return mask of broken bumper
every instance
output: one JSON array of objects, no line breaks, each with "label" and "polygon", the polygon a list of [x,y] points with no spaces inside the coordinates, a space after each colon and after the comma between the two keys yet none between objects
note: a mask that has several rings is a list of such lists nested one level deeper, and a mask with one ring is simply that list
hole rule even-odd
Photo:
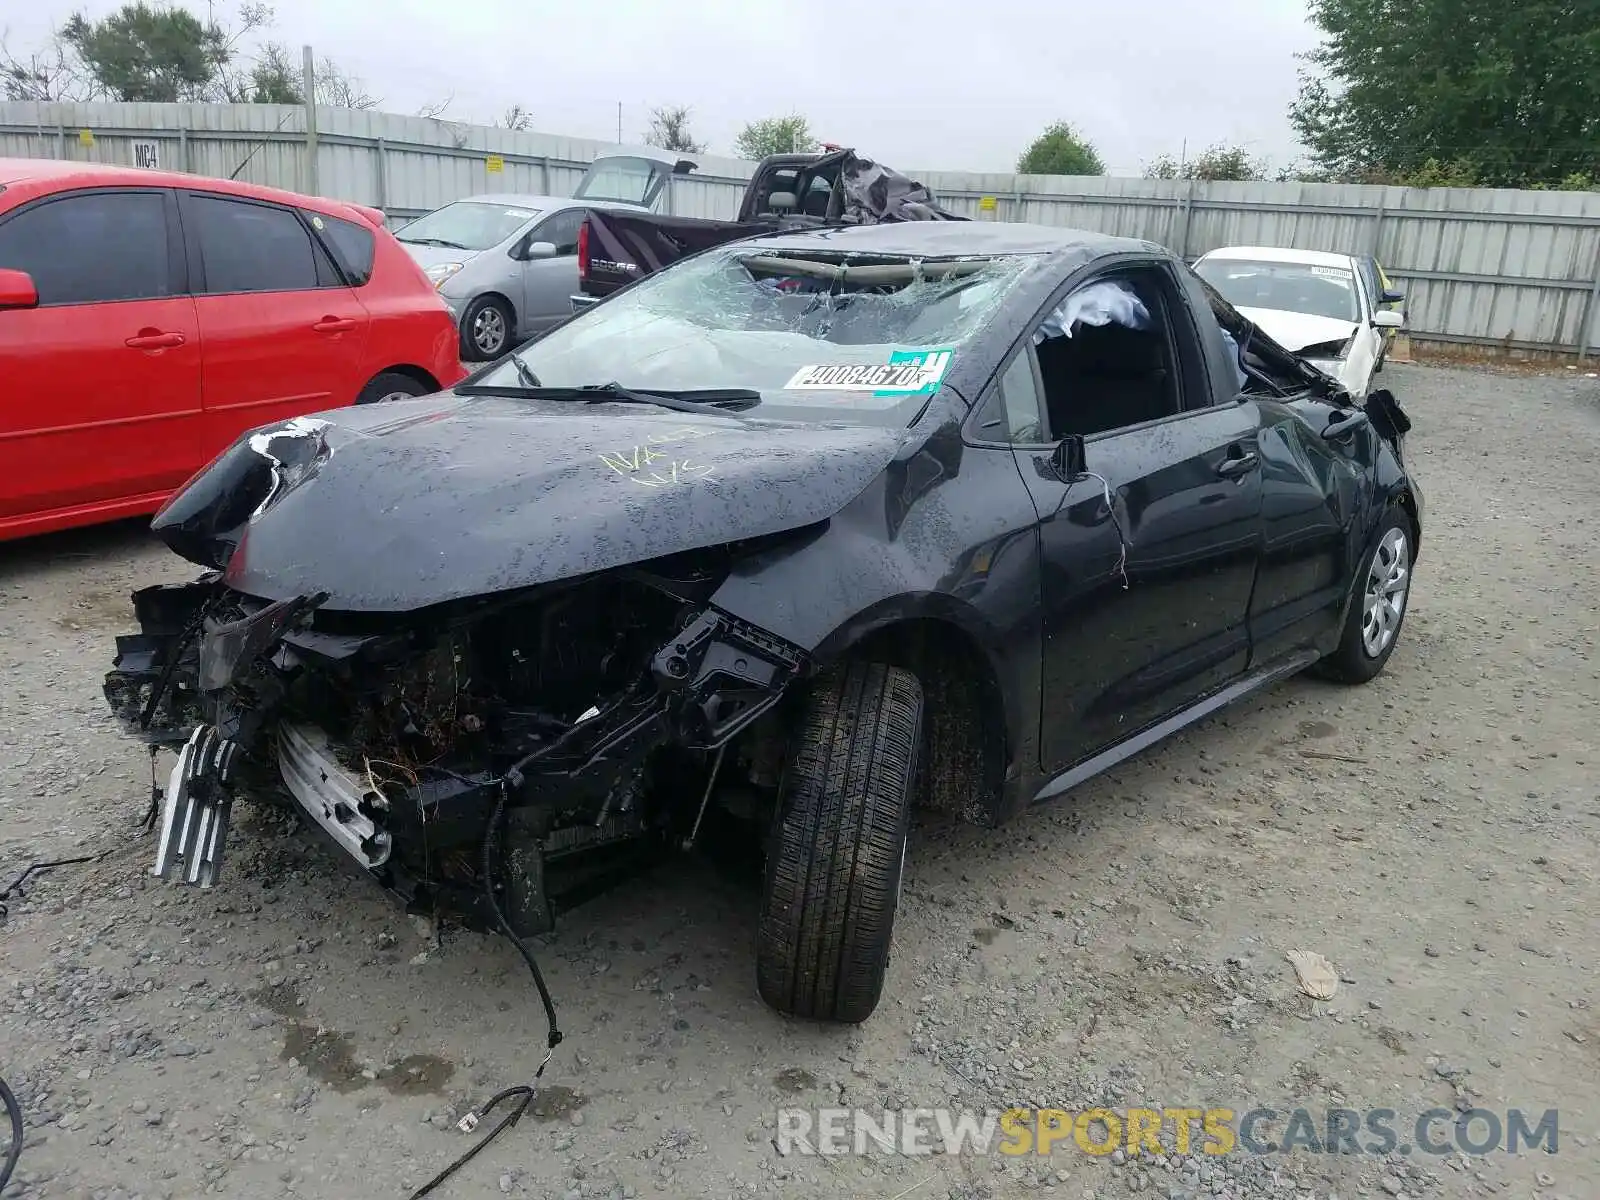
[{"label": "broken bumper", "polygon": [[278,767],[283,783],[305,814],[354,860],[368,870],[376,870],[388,862],[392,849],[392,836],[389,830],[389,802],[383,791],[371,777],[362,778],[344,767],[333,753],[327,735],[315,727],[283,723],[278,730]]},{"label": "broken bumper", "polygon": [[[355,866],[416,911],[450,913],[481,926],[482,848],[491,813],[502,804],[513,826],[522,821],[527,837],[512,868],[521,881],[508,895],[524,929],[545,926],[565,902],[570,880],[605,875],[592,867],[596,859],[622,860],[666,839],[669,823],[640,802],[640,781],[656,749],[714,753],[770,709],[806,664],[800,650],[720,611],[704,608],[638,658],[630,684],[598,696],[588,712],[556,730],[528,722],[486,749],[487,727],[475,716],[466,740],[443,754],[398,765],[382,747],[362,740],[341,697],[366,693],[437,658],[439,648],[420,650],[404,632],[345,635],[313,627],[314,601],[253,602],[205,581],[183,588],[148,588],[134,596],[142,632],[118,639],[118,657],[103,686],[108,702],[129,732],[152,744],[179,747],[178,763],[168,775],[154,873],[174,883],[211,888],[220,877],[232,799],[239,794],[283,800]],[[546,868],[554,865],[552,891],[545,893]]]}]

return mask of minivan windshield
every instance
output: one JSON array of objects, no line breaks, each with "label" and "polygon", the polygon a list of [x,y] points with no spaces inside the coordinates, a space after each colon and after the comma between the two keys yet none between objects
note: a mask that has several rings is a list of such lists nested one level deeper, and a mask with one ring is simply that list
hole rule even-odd
[{"label": "minivan windshield", "polygon": [[1195,271],[1237,308],[1268,309],[1300,313],[1355,323],[1362,319],[1353,271],[1343,267],[1236,259],[1204,259],[1195,265]]},{"label": "minivan windshield", "polygon": [[446,205],[400,228],[395,235],[400,242],[469,250],[482,250],[503,242],[524,225],[540,215],[540,210],[517,205],[476,201],[461,201]]},{"label": "minivan windshield", "polygon": [[[588,309],[518,352],[524,371],[543,387],[583,387],[614,382],[635,390],[749,389],[761,395],[761,413],[776,407],[825,408],[841,414],[891,409],[936,390],[954,361],[992,319],[1003,300],[1035,265],[1035,255],[934,258],[796,250],[741,242],[683,260]],[[514,388],[531,382],[509,359],[470,381],[475,385]]]}]

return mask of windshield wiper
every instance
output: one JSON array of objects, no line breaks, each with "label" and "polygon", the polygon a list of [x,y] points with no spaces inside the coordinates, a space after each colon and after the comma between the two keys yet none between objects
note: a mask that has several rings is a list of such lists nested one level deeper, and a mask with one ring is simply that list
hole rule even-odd
[{"label": "windshield wiper", "polygon": [[511,350],[508,355],[513,364],[522,385],[527,388],[534,389],[542,386],[537,376],[517,351]]},{"label": "windshield wiper", "polygon": [[444,239],[429,237],[412,237],[408,238],[397,235],[397,240],[413,244],[421,244],[453,249],[466,250],[470,248],[462,244]]},{"label": "windshield wiper", "polygon": [[532,385],[516,386],[479,384],[458,386],[454,391],[464,395],[507,395],[549,400],[596,403],[619,402],[643,403],[679,412],[724,416],[754,407],[761,402],[761,393],[755,390],[735,388],[684,390],[632,389],[613,382],[594,385],[550,387]]}]

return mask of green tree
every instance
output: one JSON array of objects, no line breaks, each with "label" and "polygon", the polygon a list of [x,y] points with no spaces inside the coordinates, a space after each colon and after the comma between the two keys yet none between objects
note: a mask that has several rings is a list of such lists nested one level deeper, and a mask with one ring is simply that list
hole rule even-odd
[{"label": "green tree", "polygon": [[154,102],[207,99],[233,56],[227,31],[215,23],[204,23],[182,8],[155,8],[139,0],[96,22],[77,12],[61,28],[61,37],[113,100]]},{"label": "green tree", "polygon": [[1017,173],[1030,174],[1068,176],[1099,176],[1105,174],[1105,167],[1094,147],[1067,122],[1059,121],[1050,125],[1030,145],[1020,158],[1017,165]]},{"label": "green tree", "polygon": [[707,145],[694,139],[689,126],[690,110],[687,106],[663,106],[652,109],[650,128],[644,139],[647,144],[666,150],[683,153],[706,153]]},{"label": "green tree", "polygon": [[301,68],[285,47],[278,43],[268,43],[259,54],[242,86],[231,89],[230,100],[255,103],[300,104],[304,103]]},{"label": "green tree", "polygon": [[758,160],[772,154],[812,152],[818,148],[818,142],[812,135],[806,118],[796,113],[786,116],[760,119],[747,124],[736,137],[734,144],[735,155],[743,159]]},{"label": "green tree", "polygon": [[1558,185],[1570,176],[1600,174],[1600,0],[1379,0],[1310,0],[1310,17],[1322,34],[1321,44],[1306,55],[1299,96],[1290,109],[1292,124],[1321,167],[1333,177],[1347,179],[1470,176],[1480,184],[1494,186]]},{"label": "green tree", "polygon": [[[304,104],[302,62],[281,43],[267,41],[258,52],[248,72],[240,78],[226,77],[223,88],[227,99],[236,102],[292,104]],[[377,107],[381,100],[367,93],[360,79],[346,72],[330,57],[325,56],[314,66],[314,83],[317,105],[363,110]]]},{"label": "green tree", "polygon": [[1167,155],[1161,156],[1144,167],[1144,177],[1162,179],[1191,179],[1203,181],[1249,181],[1267,178],[1265,164],[1254,159],[1242,148],[1218,143],[1208,148],[1194,158],[1180,162]]}]

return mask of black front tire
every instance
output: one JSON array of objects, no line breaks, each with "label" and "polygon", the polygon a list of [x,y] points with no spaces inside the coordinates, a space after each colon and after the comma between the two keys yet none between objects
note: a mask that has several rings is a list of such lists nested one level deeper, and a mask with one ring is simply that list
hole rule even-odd
[{"label": "black front tire", "polygon": [[471,361],[487,361],[497,358],[513,345],[514,321],[509,306],[497,296],[481,296],[468,305],[461,322],[461,358]]},{"label": "black front tire", "polygon": [[757,978],[760,997],[776,1010],[796,1017],[850,1023],[865,1021],[878,1005],[885,979],[905,853],[922,732],[924,695],[915,675],[896,667],[862,662],[846,664],[821,677],[806,698],[789,754],[768,849],[757,949]]},{"label": "black front tire", "polygon": [[[1390,506],[1360,564],[1352,585],[1349,609],[1338,648],[1312,667],[1315,674],[1341,683],[1362,684],[1376,677],[1384,668],[1398,643],[1409,604],[1412,560],[1415,552],[1415,531],[1409,516],[1399,506]],[[1397,596],[1391,589],[1395,578],[1395,551],[1398,546],[1404,587],[1398,594],[1398,613],[1392,618],[1392,627],[1381,645],[1374,647],[1369,624],[1374,618],[1373,601],[1379,603],[1378,618],[1381,628],[1383,616],[1381,605]]]}]

